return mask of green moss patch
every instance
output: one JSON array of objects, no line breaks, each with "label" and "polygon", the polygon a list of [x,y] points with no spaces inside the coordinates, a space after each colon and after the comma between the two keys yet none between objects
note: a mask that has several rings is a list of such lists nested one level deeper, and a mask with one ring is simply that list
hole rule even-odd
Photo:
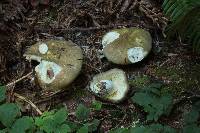
[{"label": "green moss patch", "polygon": [[155,68],[154,71],[155,77],[160,79],[166,83],[166,85],[163,89],[163,91],[168,91],[172,92],[172,94],[176,95],[176,96],[181,94],[183,92],[192,89],[200,89],[200,64],[187,62],[185,61],[184,63],[180,61],[178,61],[172,66],[167,66],[167,65]]}]

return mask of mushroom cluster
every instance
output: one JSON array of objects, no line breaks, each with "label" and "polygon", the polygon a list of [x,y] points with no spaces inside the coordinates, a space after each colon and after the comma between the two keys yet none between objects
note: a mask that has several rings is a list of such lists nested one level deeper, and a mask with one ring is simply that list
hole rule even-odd
[{"label": "mushroom cluster", "polygon": [[142,60],[148,55],[151,50],[152,46],[152,40],[151,36],[149,32],[143,29],[137,28],[125,28],[121,29],[116,29],[109,32],[104,35],[102,41],[103,49],[103,53],[108,60],[116,64],[130,64],[138,62]]},{"label": "mushroom cluster", "polygon": [[24,55],[28,60],[35,60],[39,62],[39,65],[35,66],[36,78],[40,86],[43,90],[48,90],[55,91],[66,88],[78,75],[81,71],[82,63],[83,56],[81,48],[77,46],[77,45],[70,41],[52,40],[48,40],[44,42],[39,42],[33,45],[29,48],[26,51]]},{"label": "mushroom cluster", "polygon": [[[77,45],[70,41],[50,40],[45,41],[37,43],[28,48],[24,55],[28,60],[35,60],[40,63],[35,68],[36,78],[39,84],[43,90],[48,90],[55,91],[66,88],[78,75],[81,71],[83,56],[81,48],[77,46]],[[116,64],[123,64],[123,65],[135,63],[140,61],[144,59],[149,53],[152,47],[152,40],[151,36],[149,32],[143,29],[135,28],[124,28],[122,29],[116,29],[109,32],[104,35],[102,41],[103,49],[103,53],[108,60]],[[127,81],[127,77],[124,71],[120,69],[111,69],[111,70],[95,75],[90,83],[90,91],[94,93],[97,96],[105,100],[110,101],[116,103],[122,101],[125,97],[129,89],[129,86]]]}]

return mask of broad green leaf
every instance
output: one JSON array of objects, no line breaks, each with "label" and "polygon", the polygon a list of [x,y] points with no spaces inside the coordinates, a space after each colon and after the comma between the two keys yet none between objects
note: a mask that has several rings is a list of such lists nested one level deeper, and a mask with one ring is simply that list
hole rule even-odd
[{"label": "broad green leaf", "polygon": [[79,129],[78,129],[77,133],[88,133],[89,132],[88,125],[87,124],[83,126]]},{"label": "broad green leaf", "polygon": [[168,126],[164,126],[164,129],[163,133],[176,133],[178,132],[174,129]]},{"label": "broad green leaf", "polygon": [[128,130],[130,129],[124,128],[117,128],[112,130],[108,133],[132,133]]},{"label": "broad green leaf", "polygon": [[176,133],[176,130],[168,126],[164,126],[160,124],[150,124],[152,125],[147,126],[149,125],[145,126],[139,126],[130,128],[130,133]]},{"label": "broad green leaf", "polygon": [[131,127],[130,129],[130,133],[146,133],[146,128],[143,126],[139,126],[141,127]]},{"label": "broad green leaf", "polygon": [[18,106],[16,104],[12,103],[6,103],[0,106],[0,121],[4,126],[9,127],[10,127],[13,122],[15,121],[16,117],[20,115],[20,110]]},{"label": "broad green leaf", "polygon": [[67,116],[67,112],[65,108],[63,108],[57,111],[55,109],[54,111],[46,112],[40,117],[35,118],[35,123],[40,129],[40,130],[44,131],[48,133],[57,132],[59,131],[60,132],[68,131],[70,128],[69,126],[64,124],[64,123],[66,120]]},{"label": "broad green leaf", "polygon": [[186,125],[183,129],[183,133],[200,133],[200,127],[195,124],[191,124],[193,125]]},{"label": "broad green leaf", "polygon": [[70,127],[66,124],[62,124],[61,126],[56,129],[55,128],[55,133],[67,133],[71,132],[71,131]]},{"label": "broad green leaf", "polygon": [[70,127],[71,131],[71,132],[75,132],[79,127],[79,124],[69,121],[64,122]]},{"label": "broad green leaf", "polygon": [[4,86],[0,86],[0,104],[4,99],[5,101],[6,95],[6,88]]},{"label": "broad green leaf", "polygon": [[76,117],[80,120],[84,120],[88,119],[90,111],[90,109],[89,109],[82,104],[80,104],[77,109],[76,112]]},{"label": "broad green leaf", "polygon": [[61,124],[66,120],[67,116],[67,112],[65,108],[63,108],[59,110],[55,113],[53,120],[54,118],[54,120],[57,124]]},{"label": "broad green leaf", "polygon": [[98,119],[94,119],[91,123],[87,124],[90,126],[88,127],[90,132],[96,131],[98,126],[99,126],[100,122]]},{"label": "broad green leaf", "polygon": [[26,131],[30,131],[33,130],[34,125],[33,124],[33,119],[31,117],[25,116],[21,118],[16,120],[13,125],[11,129],[10,133],[26,133]]},{"label": "broad green leaf", "polygon": [[199,112],[195,110],[193,110],[184,116],[185,124],[187,125],[193,123],[197,121],[199,117]]}]

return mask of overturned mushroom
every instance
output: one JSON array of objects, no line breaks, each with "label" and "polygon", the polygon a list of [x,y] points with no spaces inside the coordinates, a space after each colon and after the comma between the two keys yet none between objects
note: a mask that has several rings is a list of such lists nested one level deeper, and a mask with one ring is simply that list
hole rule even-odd
[{"label": "overturned mushroom", "polygon": [[35,67],[36,77],[37,80],[42,89],[47,90],[56,91],[64,88],[68,85],[77,77],[81,70],[83,57],[81,48],[76,45],[73,42],[69,41],[53,40],[49,40],[44,42],[39,42],[33,45],[29,48],[27,50],[24,55],[28,60],[35,60],[39,62],[39,63],[40,64]]},{"label": "overturned mushroom", "polygon": [[116,29],[107,33],[103,36],[102,42],[103,48],[103,52],[106,58],[110,61],[117,64],[129,64],[138,62],[145,58],[149,53],[151,51],[152,45],[152,40],[151,36],[149,32],[143,29],[135,28],[124,28],[122,29]]},{"label": "overturned mushroom", "polygon": [[97,74],[97,75],[93,77],[93,79],[90,84],[90,90],[97,96],[105,100],[107,100],[113,102],[119,102],[124,99],[128,91],[129,87],[127,80],[127,78],[125,72],[119,69],[112,69],[108,71],[103,73]]}]

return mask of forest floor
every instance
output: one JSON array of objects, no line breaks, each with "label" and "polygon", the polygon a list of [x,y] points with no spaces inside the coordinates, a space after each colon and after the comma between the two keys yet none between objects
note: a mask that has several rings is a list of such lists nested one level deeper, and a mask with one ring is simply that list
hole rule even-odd
[{"label": "forest floor", "polygon": [[[88,1],[82,0],[56,0],[53,2],[41,3],[37,4],[37,0],[30,2],[22,2],[18,0],[1,1],[0,10],[0,83],[7,85],[8,90],[8,101],[14,101],[20,104],[23,109],[23,113],[31,115],[37,115],[37,112],[31,105],[22,99],[25,98],[33,102],[42,112],[65,105],[70,112],[74,112],[78,104],[82,103],[89,106],[94,99],[100,100],[88,91],[88,85],[94,75],[100,72],[103,72],[112,68],[118,68],[122,69],[126,72],[130,85],[130,92],[134,92],[136,89],[144,87],[153,82],[161,82],[166,85],[164,89],[172,93],[175,98],[175,101],[179,101],[186,97],[191,97],[193,96],[200,97],[200,57],[193,52],[191,46],[182,42],[180,38],[169,41],[165,38],[164,30],[168,22],[167,18],[162,14],[161,3],[151,0],[92,0]],[[84,52],[84,62],[82,71],[76,80],[69,86],[67,90],[54,94],[42,93],[40,88],[34,81],[34,67],[36,64],[29,62],[22,56],[26,49],[40,40],[46,39],[60,39],[71,40],[82,48]],[[153,40],[153,47],[149,56],[140,63],[125,66],[117,65],[108,62],[105,58],[101,59],[98,51],[102,49],[101,40],[103,35],[110,30],[124,27],[138,27],[146,29],[151,33]],[[126,126],[133,122],[133,119],[125,114],[129,112],[135,112],[140,119],[144,119],[145,113],[132,103],[130,99],[133,93],[130,93],[122,103],[116,104],[103,101],[103,108],[99,114],[92,114],[100,118],[105,131],[115,127]],[[169,117],[163,117],[158,121],[176,128],[181,128],[181,124],[176,121],[180,121],[178,113],[176,112]],[[180,108],[185,103],[180,103]],[[118,111],[117,115],[113,110]]]}]

